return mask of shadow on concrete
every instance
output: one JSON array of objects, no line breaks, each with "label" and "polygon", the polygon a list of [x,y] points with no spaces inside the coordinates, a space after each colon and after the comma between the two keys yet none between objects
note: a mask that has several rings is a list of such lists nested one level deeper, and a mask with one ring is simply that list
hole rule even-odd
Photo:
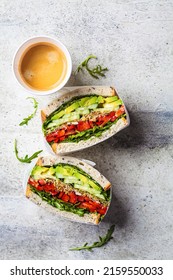
[{"label": "shadow on concrete", "polygon": [[110,207],[103,221],[103,223],[106,223],[113,224],[117,225],[122,228],[122,227],[126,227],[125,226],[128,221],[128,213],[129,209],[121,202],[120,201],[114,194],[112,194],[112,198]]},{"label": "shadow on concrete", "polygon": [[147,147],[153,149],[159,147],[163,147],[169,144],[173,144],[173,112],[138,112],[140,111],[134,112],[129,112],[131,122],[129,127],[121,131],[103,144],[107,145],[106,144],[113,148],[133,148],[141,146],[142,147]]}]

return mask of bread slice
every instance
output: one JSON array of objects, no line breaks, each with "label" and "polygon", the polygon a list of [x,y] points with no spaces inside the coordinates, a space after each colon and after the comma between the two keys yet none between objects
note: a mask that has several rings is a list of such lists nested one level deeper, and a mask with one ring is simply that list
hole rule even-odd
[{"label": "bread slice", "polygon": [[[103,132],[101,136],[97,137],[92,136],[90,139],[86,140],[82,140],[78,143],[70,142],[55,143],[51,144],[51,147],[54,153],[59,155],[68,154],[68,153],[81,150],[97,144],[109,138],[130,124],[130,122],[127,110],[125,107],[125,111],[127,115],[127,119],[123,118],[120,119],[113,125],[107,131]],[[63,97],[58,98],[51,103],[45,108],[41,110],[41,116],[42,122],[44,122],[48,116],[65,102],[69,101],[72,97],[88,95],[92,95],[93,93],[97,95],[108,96],[118,96],[117,92],[116,91],[113,87],[103,86],[98,86],[92,87],[86,86],[71,91],[62,96]]]},{"label": "bread slice", "polygon": [[[44,157],[40,157],[37,161],[36,165],[43,166],[50,166],[55,165],[59,163],[65,163],[76,166],[77,167],[81,169],[89,175],[97,182],[99,183],[104,190],[107,190],[111,188],[111,184],[101,173],[91,166],[85,162],[76,158],[64,156],[60,156],[56,157],[52,156],[46,156]],[[48,204],[44,201],[36,194],[32,191],[29,184],[27,184],[26,191],[26,197],[28,198],[36,204],[41,206],[52,213],[60,215],[62,217],[70,219],[73,221],[80,222],[84,223],[99,224],[100,220],[100,214],[96,213],[85,213],[83,217],[81,217],[76,214],[70,212],[62,211]],[[110,201],[108,206],[109,208],[110,203]]]}]

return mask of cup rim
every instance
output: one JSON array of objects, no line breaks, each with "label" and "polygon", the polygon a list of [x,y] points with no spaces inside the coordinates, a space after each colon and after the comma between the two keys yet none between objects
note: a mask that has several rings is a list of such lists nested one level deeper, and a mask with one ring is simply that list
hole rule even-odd
[{"label": "cup rim", "polygon": [[[28,92],[34,95],[41,96],[52,94],[58,91],[63,88],[68,81],[71,75],[72,71],[72,61],[70,53],[65,45],[59,40],[51,36],[41,35],[37,36],[31,37],[21,43],[15,52],[13,56],[12,65],[12,71],[15,78],[15,79],[22,88],[23,89]],[[56,42],[64,53],[66,57],[68,66],[67,76],[64,79],[58,86],[52,89],[48,90],[36,90],[32,88],[26,87],[23,85],[17,77],[16,75],[15,64],[16,57],[21,48],[29,41],[30,41],[38,38],[43,38],[52,40]],[[62,45],[63,49],[61,47]],[[31,44],[32,46],[32,41]],[[41,40],[40,42],[42,42]],[[64,51],[65,49],[65,53]]]}]

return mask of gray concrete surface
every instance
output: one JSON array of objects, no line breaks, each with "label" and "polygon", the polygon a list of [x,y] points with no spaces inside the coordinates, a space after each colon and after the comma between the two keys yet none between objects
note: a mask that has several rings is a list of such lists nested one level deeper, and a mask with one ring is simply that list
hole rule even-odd
[{"label": "gray concrete surface", "polygon": [[[1,55],[0,96],[0,125],[1,129],[0,160],[0,259],[173,259],[173,132],[173,34],[172,30],[173,18],[173,1],[145,0],[110,0],[106,1],[100,0],[88,1],[76,0],[72,1],[36,0],[25,1],[19,0],[0,0],[0,51]],[[73,70],[90,53],[97,55],[101,63],[110,69],[105,79],[94,80],[87,75],[80,74],[76,77],[72,76],[68,84],[69,86],[84,85],[114,85],[129,109],[131,120],[131,126],[106,142],[73,155],[93,160],[97,163],[96,167],[110,179],[113,185],[113,200],[107,218],[98,226],[89,226],[78,224],[55,217],[30,202],[23,196],[22,181],[27,165],[17,161],[13,153],[14,139],[17,138],[20,155],[30,154],[43,147],[39,117],[39,111],[35,119],[31,121],[27,127],[19,127],[20,121],[32,111],[32,105],[25,99],[28,95],[21,89],[13,78],[11,68],[13,55],[17,47],[27,38],[42,34],[53,36],[65,43],[71,53],[73,62]],[[96,249],[92,252],[75,252],[69,251],[69,247],[97,240],[99,235],[104,235],[111,224],[115,224],[114,239],[104,247]],[[56,96],[36,98],[41,106]]]}]

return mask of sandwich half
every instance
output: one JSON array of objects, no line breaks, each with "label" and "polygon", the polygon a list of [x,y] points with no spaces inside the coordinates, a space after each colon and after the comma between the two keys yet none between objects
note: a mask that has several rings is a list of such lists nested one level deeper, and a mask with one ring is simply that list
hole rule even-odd
[{"label": "sandwich half", "polygon": [[37,204],[42,206],[50,211],[59,215],[79,222],[97,224],[103,219],[110,205],[111,195],[110,189],[111,185],[109,181],[95,169],[83,161],[70,157],[57,157],[48,156],[44,157],[40,157],[31,172],[27,181],[26,196],[28,198]]},{"label": "sandwich half", "polygon": [[56,154],[65,154],[83,149],[94,145],[107,139],[116,133],[129,125],[129,120],[128,113],[122,101],[117,94],[114,88],[110,87],[96,86],[98,87],[82,87],[75,90],[71,91],[54,101],[41,111],[42,123],[42,129],[46,140]]}]

